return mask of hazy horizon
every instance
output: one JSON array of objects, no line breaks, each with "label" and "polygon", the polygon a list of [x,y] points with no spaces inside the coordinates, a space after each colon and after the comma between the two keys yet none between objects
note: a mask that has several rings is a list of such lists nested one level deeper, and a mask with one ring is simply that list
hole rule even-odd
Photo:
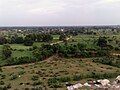
[{"label": "hazy horizon", "polygon": [[88,26],[93,25],[91,26],[102,25],[120,25],[120,8],[119,10],[120,4],[120,0],[79,0],[38,0],[0,0],[0,26],[85,26],[83,25]]}]

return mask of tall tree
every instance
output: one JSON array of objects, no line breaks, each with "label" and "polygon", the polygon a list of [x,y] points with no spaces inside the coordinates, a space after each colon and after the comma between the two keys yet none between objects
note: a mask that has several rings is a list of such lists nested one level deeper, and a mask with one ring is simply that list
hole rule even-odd
[{"label": "tall tree", "polygon": [[1,36],[0,39],[0,44],[6,44],[7,43],[7,39],[5,37]]},{"label": "tall tree", "polygon": [[107,41],[105,37],[99,37],[98,42],[97,40],[97,45],[102,48],[106,47],[107,45]]},{"label": "tall tree", "polygon": [[32,39],[28,37],[25,37],[24,41],[24,45],[27,46],[32,46],[33,44],[34,43]]},{"label": "tall tree", "polygon": [[3,45],[3,47],[2,54],[4,59],[6,59],[10,57],[11,57],[12,51],[10,46],[8,45]]}]

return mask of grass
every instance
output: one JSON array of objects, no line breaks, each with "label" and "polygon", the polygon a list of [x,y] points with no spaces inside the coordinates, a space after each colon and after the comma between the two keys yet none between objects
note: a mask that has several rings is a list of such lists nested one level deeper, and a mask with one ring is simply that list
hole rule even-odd
[{"label": "grass", "polygon": [[10,44],[11,48],[13,49],[20,50],[21,49],[26,50],[30,48],[32,46],[26,46],[22,44]]},{"label": "grass", "polygon": [[51,42],[58,42],[59,40],[60,35],[52,35],[53,37],[53,41]]},{"label": "grass", "polygon": [[[48,90],[51,90],[49,86],[48,88],[47,80],[50,78],[57,76],[57,77],[61,77],[70,76],[70,77],[76,74],[82,74],[80,73],[87,74],[93,71],[93,72],[108,73],[112,73],[118,71],[120,71],[120,69],[118,68],[107,65],[100,64],[91,62],[91,60],[87,59],[71,58],[70,59],[62,58],[55,56],[49,58],[45,61],[39,62],[40,63],[30,64],[20,65],[14,66],[10,66],[2,67],[3,71],[3,72],[0,73],[6,75],[6,77],[5,79],[1,79],[5,82],[5,84],[11,83],[12,86],[12,90],[16,89],[14,88],[19,88],[20,90],[26,87],[34,87],[32,86],[31,85],[33,82],[36,82],[30,79],[34,76],[38,76],[38,80],[36,81],[41,81],[42,83],[41,87],[42,86],[46,86]],[[20,72],[24,72],[22,75],[14,80],[10,80],[11,76],[9,75],[13,73],[18,76],[20,75],[18,75]],[[63,87],[59,89],[62,90],[66,90],[64,86],[65,84],[66,83],[62,83]],[[79,81],[82,83],[85,81],[83,80]],[[21,84],[19,83],[24,83],[25,85],[19,85]],[[29,85],[26,85],[26,82],[31,84]],[[72,83],[74,82],[75,83],[73,80]]]},{"label": "grass", "polygon": [[44,42],[36,42],[32,45],[35,46],[39,47],[43,44],[47,44]]},{"label": "grass", "polygon": [[53,39],[59,39],[60,35],[52,35],[53,37]]},{"label": "grass", "polygon": [[25,51],[27,50],[23,51],[13,51],[12,53],[12,57],[23,57],[27,56],[28,57],[32,57],[32,52],[30,51]]}]

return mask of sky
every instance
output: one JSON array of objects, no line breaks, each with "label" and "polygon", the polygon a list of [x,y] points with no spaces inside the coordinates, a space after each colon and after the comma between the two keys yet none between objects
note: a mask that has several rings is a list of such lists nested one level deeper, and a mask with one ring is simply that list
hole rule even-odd
[{"label": "sky", "polygon": [[60,26],[74,26],[85,25],[120,25],[120,0],[0,0],[0,26]]}]

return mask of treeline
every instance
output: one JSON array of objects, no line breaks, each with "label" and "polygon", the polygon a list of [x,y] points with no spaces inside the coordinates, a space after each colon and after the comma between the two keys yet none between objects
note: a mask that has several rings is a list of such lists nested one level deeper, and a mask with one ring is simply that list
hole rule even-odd
[{"label": "treeline", "polygon": [[8,66],[12,65],[16,65],[29,63],[36,62],[36,59],[33,57],[29,57],[26,56],[22,57],[17,57],[13,58],[13,57],[6,59],[6,64],[5,62],[4,66],[7,66],[10,65]]},{"label": "treeline", "polygon": [[62,57],[70,57],[83,58],[96,57],[109,55],[109,52],[105,50],[100,49],[98,50],[92,50],[86,49],[86,44],[80,43],[76,44],[65,44],[61,45],[59,44],[52,45],[46,44],[48,45],[43,45],[39,48],[37,48],[33,51],[33,55],[39,60],[43,60],[49,57],[50,56],[55,55],[53,54],[57,54]]},{"label": "treeline", "polygon": [[23,44],[27,46],[31,46],[34,42],[49,42],[53,40],[53,39],[52,35],[48,34],[27,34],[29,35],[21,36],[15,35],[7,37],[3,36],[0,36],[0,45],[7,44],[7,43],[12,44]]},{"label": "treeline", "polygon": [[10,46],[8,45],[4,45],[3,48],[2,52],[3,56],[3,59],[7,62],[3,65],[15,65],[28,63],[41,61],[46,59],[56,54],[61,57],[69,58],[73,57],[80,58],[86,58],[95,57],[108,56],[109,54],[109,52],[108,51],[99,49],[100,50],[92,50],[86,49],[86,44],[80,43],[76,43],[78,44],[53,44],[55,45],[45,44],[41,45],[41,47],[32,46],[34,47],[30,48],[30,50],[33,54],[33,56],[31,57],[24,57],[14,58],[11,56],[12,52],[12,50]]}]

